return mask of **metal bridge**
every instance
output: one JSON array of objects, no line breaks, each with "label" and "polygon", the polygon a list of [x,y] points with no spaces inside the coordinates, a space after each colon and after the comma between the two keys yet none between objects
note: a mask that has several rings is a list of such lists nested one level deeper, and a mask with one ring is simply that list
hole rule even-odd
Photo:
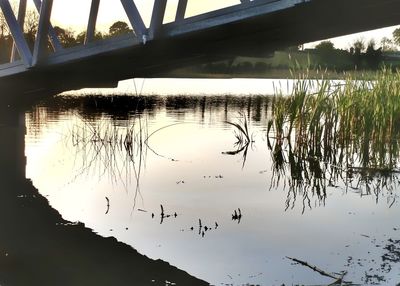
[{"label": "metal bridge", "polygon": [[[135,33],[94,41],[94,36],[100,0],[92,0],[88,20],[85,43],[80,46],[68,48],[62,46],[50,22],[53,0],[32,0],[40,13],[38,29],[33,50],[29,48],[23,33],[23,28],[26,11],[27,0],[20,0],[18,15],[15,15],[8,0],[0,0],[0,6],[14,41],[14,46],[9,63],[0,65],[0,100],[13,98],[47,94],[54,94],[62,91],[87,87],[115,86],[119,80],[135,77],[162,77],[173,68],[241,55],[252,55],[265,54],[276,49],[331,37],[400,24],[400,0],[240,0],[236,5],[191,17],[185,17],[188,0],[179,0],[177,7],[175,21],[168,23],[164,23],[167,0],[154,0],[150,24],[147,28],[134,0],[115,0],[117,6],[121,4]],[[49,53],[47,48],[50,40],[53,51]]]}]

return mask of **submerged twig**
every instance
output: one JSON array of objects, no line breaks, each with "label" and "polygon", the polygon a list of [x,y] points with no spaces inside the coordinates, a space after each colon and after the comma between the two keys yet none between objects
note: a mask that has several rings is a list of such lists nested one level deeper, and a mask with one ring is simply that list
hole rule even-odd
[{"label": "submerged twig", "polygon": [[178,160],[174,158],[163,155],[157,152],[152,148],[150,147],[149,140],[151,137],[160,131],[167,128],[172,127],[176,125],[179,125],[184,123],[179,122],[181,123],[176,123],[161,127],[154,131],[145,138],[144,143],[148,149],[156,155],[163,158],[167,159],[174,162],[177,162]]},{"label": "submerged twig", "polygon": [[343,279],[347,272],[345,272],[339,277],[329,273],[321,269],[314,265],[312,265],[305,261],[299,260],[299,259],[286,256],[287,259],[294,261],[294,262],[307,267],[320,274],[320,275],[334,279],[335,279],[335,282],[330,284],[331,285],[341,284],[343,283]]},{"label": "submerged twig", "polygon": [[105,214],[108,214],[110,207],[110,202],[108,197],[105,197],[107,204],[107,208]]}]

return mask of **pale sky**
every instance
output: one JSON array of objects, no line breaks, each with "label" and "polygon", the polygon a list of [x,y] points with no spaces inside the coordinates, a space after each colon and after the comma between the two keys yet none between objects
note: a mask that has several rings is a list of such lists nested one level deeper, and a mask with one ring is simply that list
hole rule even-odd
[{"label": "pale sky", "polygon": [[[395,29],[400,27],[400,26],[392,26],[394,27],[389,27],[360,33],[339,37],[331,39],[323,39],[326,40],[330,40],[334,43],[336,48],[345,49],[349,49],[352,43],[357,40],[362,39],[366,44],[372,39],[374,39],[377,45],[380,46],[380,42],[383,37],[388,37],[386,38],[392,39],[392,34]],[[321,41],[307,44],[306,43],[305,47],[313,47]]]},{"label": "pale sky", "polygon": [[[74,29],[84,29],[89,13],[91,0],[54,0],[53,3],[52,21],[56,24],[62,24],[63,27],[70,27]],[[119,0],[101,0],[98,21],[98,25],[100,29],[106,29],[117,20],[123,20],[128,21],[121,4]],[[188,3],[186,16],[191,16],[237,4],[239,4],[241,0],[189,0]],[[146,24],[149,25],[151,13],[153,6],[154,0],[134,0]],[[166,21],[172,21],[175,16],[178,0],[168,0],[166,15]],[[75,8],[79,6],[79,10]]]},{"label": "pale sky", "polygon": [[[54,0],[52,16],[53,25],[58,25],[79,32],[85,30],[89,12],[91,0]],[[110,25],[118,20],[129,22],[125,14],[120,1],[116,0],[101,0],[97,26],[98,30],[107,30]],[[392,33],[395,27],[381,29],[332,39],[336,48],[348,49],[355,40],[362,39],[367,42],[373,37],[378,45],[383,37],[392,38]],[[190,16],[241,3],[240,0],[189,0],[187,10],[186,16]],[[149,24],[151,12],[153,6],[154,0],[134,0],[147,26]],[[166,16],[165,22],[173,21],[175,14],[178,0],[168,0]],[[316,43],[306,44],[306,47],[313,47]]]}]

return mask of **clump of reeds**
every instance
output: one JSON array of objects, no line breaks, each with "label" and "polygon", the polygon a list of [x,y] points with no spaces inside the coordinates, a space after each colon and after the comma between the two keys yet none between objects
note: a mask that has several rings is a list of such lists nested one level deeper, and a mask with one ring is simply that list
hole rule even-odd
[{"label": "clump of reeds", "polygon": [[243,162],[242,164],[242,168],[244,168],[246,162],[248,149],[249,147],[254,141],[251,134],[250,133],[248,124],[248,120],[246,114],[239,112],[239,116],[238,122],[234,122],[226,121],[226,123],[235,127],[234,132],[236,140],[234,144],[237,150],[231,151],[222,152],[222,154],[229,155],[236,155],[240,153],[242,153]]},{"label": "clump of reeds", "polygon": [[291,95],[286,97],[278,92],[275,96],[273,108],[273,117],[268,126],[268,133],[274,132],[272,137],[278,142],[286,140],[300,144],[308,144],[317,154],[322,149],[341,148],[351,151],[351,155],[357,154],[361,166],[374,168],[391,169],[396,167],[400,155],[398,145],[400,137],[400,72],[393,72],[387,69],[381,69],[373,80],[366,80],[362,78],[354,78],[349,75],[342,84],[336,84],[322,77],[318,80],[309,79],[306,73],[301,75],[295,79],[294,87]]},{"label": "clump of reeds", "polygon": [[322,72],[320,80],[309,79],[307,72],[296,77],[292,93],[287,97],[278,89],[273,101],[272,118],[268,124],[268,146],[271,150],[273,166],[273,177],[270,188],[275,187],[284,179],[284,186],[289,187],[285,209],[294,208],[296,200],[302,201],[303,213],[306,207],[311,208],[311,196],[316,197],[319,204],[325,204],[327,186],[335,186],[339,181],[364,195],[374,195],[377,199],[383,196],[382,192],[386,190],[388,202],[393,205],[393,194],[390,183],[398,179],[400,160],[400,71],[394,72],[383,68],[371,80],[371,75],[367,78],[357,78],[347,75],[344,81],[337,83],[324,79]]},{"label": "clump of reeds", "polygon": [[247,118],[245,114],[241,112],[239,112],[240,118],[239,116],[238,122],[234,122],[226,121],[226,123],[235,127],[235,131],[234,132],[236,140],[237,140],[235,144],[240,146],[247,145],[252,142],[251,136],[249,131],[248,122]]}]

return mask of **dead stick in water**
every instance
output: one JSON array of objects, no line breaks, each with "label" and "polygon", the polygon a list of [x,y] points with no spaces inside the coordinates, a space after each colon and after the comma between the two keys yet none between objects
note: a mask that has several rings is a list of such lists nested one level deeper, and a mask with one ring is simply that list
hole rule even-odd
[{"label": "dead stick in water", "polygon": [[317,267],[306,262],[295,258],[293,258],[286,256],[286,258],[291,260],[299,264],[307,267],[311,269],[316,272],[317,272],[323,276],[325,276],[336,280],[338,281],[334,283],[340,282],[343,278],[344,277],[337,277],[322,270]]},{"label": "dead stick in water", "polygon": [[107,209],[105,214],[108,214],[110,207],[110,202],[108,197],[105,197],[107,204]]}]

